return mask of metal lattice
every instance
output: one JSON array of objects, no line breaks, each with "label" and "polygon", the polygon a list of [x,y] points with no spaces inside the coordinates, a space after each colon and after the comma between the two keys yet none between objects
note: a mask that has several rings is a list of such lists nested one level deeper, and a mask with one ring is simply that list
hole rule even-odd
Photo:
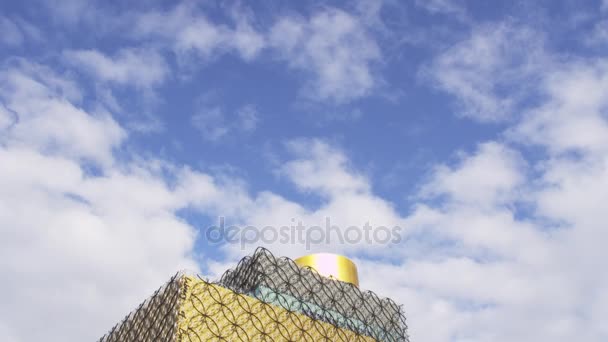
[{"label": "metal lattice", "polygon": [[149,299],[144,302],[135,310],[130,313],[122,322],[118,324],[108,333],[100,339],[100,342],[146,341],[173,341],[176,334],[178,311],[180,303],[180,291],[183,283],[181,280],[181,274],[178,273],[166,284],[155,292]]},{"label": "metal lattice", "polygon": [[266,249],[258,248],[254,254],[241,260],[235,268],[226,272],[217,283],[194,277],[178,274],[101,339],[102,342],[131,341],[307,341],[408,341],[405,317],[401,308],[390,299],[381,299],[372,292],[360,290],[354,285],[323,277],[310,268],[297,266],[292,259],[276,258]]},{"label": "metal lattice", "polygon": [[306,315],[373,338],[380,341],[407,341],[407,327],[404,314],[400,306],[388,298],[381,298],[371,291],[362,291],[352,284],[334,280],[320,275],[310,267],[300,267],[291,259],[285,257],[275,258],[268,249],[258,248],[252,256],[243,258],[235,268],[226,272],[222,277],[219,283],[236,292],[250,295],[264,302],[280,306],[289,311],[305,313]]}]

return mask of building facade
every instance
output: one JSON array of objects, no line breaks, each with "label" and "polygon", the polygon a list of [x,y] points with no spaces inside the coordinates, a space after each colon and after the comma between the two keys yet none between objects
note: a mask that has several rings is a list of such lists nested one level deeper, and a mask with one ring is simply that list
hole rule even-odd
[{"label": "building facade", "polygon": [[408,341],[405,317],[401,307],[388,298],[381,298],[369,291],[361,291],[355,284],[320,275],[314,268],[299,265],[289,258],[276,258],[267,249],[259,248],[254,254],[241,260],[235,268],[227,271],[218,282],[212,282],[190,275],[178,274],[99,340],[103,342],[159,341],[380,341]]}]

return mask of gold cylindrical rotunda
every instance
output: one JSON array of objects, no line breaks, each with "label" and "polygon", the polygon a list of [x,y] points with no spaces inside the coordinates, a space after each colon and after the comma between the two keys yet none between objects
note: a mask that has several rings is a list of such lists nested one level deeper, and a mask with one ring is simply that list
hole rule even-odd
[{"label": "gold cylindrical rotunda", "polygon": [[295,263],[299,266],[303,267],[306,266],[310,267],[316,271],[321,275],[327,277],[352,284],[358,287],[359,285],[357,267],[351,260],[344,256],[330,253],[315,253],[295,259]]}]

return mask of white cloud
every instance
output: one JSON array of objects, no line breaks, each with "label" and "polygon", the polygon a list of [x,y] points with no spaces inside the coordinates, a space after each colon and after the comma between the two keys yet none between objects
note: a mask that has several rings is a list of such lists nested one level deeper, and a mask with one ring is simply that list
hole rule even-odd
[{"label": "white cloud", "polygon": [[[163,57],[168,49],[176,56],[179,68],[186,71],[180,76],[187,77],[195,69],[226,54],[235,54],[247,62],[253,62],[265,51],[295,70],[304,72],[302,95],[309,100],[342,104],[370,95],[384,81],[375,69],[382,65],[382,54],[374,35],[376,28],[386,30],[379,15],[381,3],[367,5],[368,10],[361,6],[360,13],[350,13],[334,8],[324,8],[316,11],[308,18],[289,16],[280,17],[266,31],[257,23],[255,15],[249,15],[246,8],[235,7],[226,11],[230,19],[225,23],[218,23],[210,19],[204,12],[204,7],[190,2],[182,2],[166,10],[157,9],[144,12],[115,13],[102,5],[91,2],[79,2],[69,1],[59,6],[48,6],[58,21],[75,29],[94,28],[97,35],[102,36],[112,33],[122,34],[143,48],[126,48],[111,54],[98,50],[76,50],[65,53],[66,59],[99,79],[120,84],[131,83],[140,86],[152,86],[160,84],[168,75],[168,66]],[[20,32],[13,22],[6,20],[6,36],[13,44],[23,41],[24,23]]]},{"label": "white cloud", "polygon": [[[161,161],[132,158],[136,161],[120,161],[115,158],[115,150],[125,142],[126,132],[108,115],[92,114],[77,106],[80,97],[70,89],[71,81],[41,66],[20,63],[0,70],[0,96],[7,109],[2,109],[3,116],[9,110],[19,118],[8,127],[4,127],[0,139],[0,256],[3,261],[0,265],[2,302],[0,309],[0,329],[5,339],[17,341],[52,340],[82,341],[97,339],[175,272],[183,268],[197,270],[198,264],[193,260],[192,251],[196,232],[175,212],[194,203],[212,207],[218,193],[232,194],[230,185],[224,191],[211,177]],[[100,164],[99,171],[91,172],[91,162]],[[65,322],[79,322],[70,329],[65,330]],[[165,180],[166,176],[175,180],[170,184]],[[31,322],[36,322],[36,329],[30,329]]]},{"label": "white cloud", "polygon": [[380,50],[372,36],[366,29],[365,25],[356,17],[340,10],[328,10],[316,13],[308,21],[298,17],[288,17],[280,19],[271,29],[269,41],[272,46],[277,49],[280,55],[291,67],[312,73],[314,77],[305,89],[306,96],[315,100],[328,100],[338,103],[347,102],[370,94],[372,90],[379,82],[378,76],[373,73],[373,65],[380,62],[381,56]]},{"label": "white cloud", "polygon": [[461,201],[467,204],[481,206],[493,206],[512,201],[517,195],[516,191],[523,181],[523,161],[516,151],[494,142],[481,144],[475,155],[464,158],[461,165],[456,168],[451,168],[444,165],[437,167],[432,181],[425,185],[422,192],[426,196],[448,195],[452,201]]},{"label": "white cloud", "polygon": [[[602,245],[606,231],[600,222],[606,221],[602,206],[608,195],[605,190],[607,164],[605,154],[599,164],[549,163],[539,179],[546,185],[539,187],[534,179],[521,183],[526,177],[525,169],[511,168],[516,177],[497,177],[510,181],[488,182],[483,179],[500,169],[501,162],[488,164],[480,175],[481,160],[488,158],[489,151],[482,146],[476,153],[466,157],[460,165],[436,174],[430,184],[450,195],[442,204],[421,204],[407,220],[406,226],[414,233],[402,251],[407,257],[398,265],[360,260],[362,285],[384,291],[406,306],[412,339],[431,341],[451,341],[455,336],[472,341],[524,341],[581,339],[590,341],[603,340],[607,333],[601,323],[601,315],[607,303],[597,295],[608,285],[608,278],[597,273],[605,250]],[[518,196],[509,196],[505,202],[493,203],[492,196],[479,197],[476,182],[480,177],[482,187],[498,195],[515,179],[526,189]],[[525,218],[517,217],[513,204],[534,203],[533,213]],[[489,197],[489,205],[479,205],[476,200]],[[455,192],[454,177],[464,186]],[[420,246],[414,242],[422,238]]]},{"label": "white cloud", "polygon": [[469,38],[451,47],[435,59],[424,71],[423,75],[433,80],[437,87],[455,96],[460,107],[459,114],[479,121],[486,122],[505,120],[515,115],[519,104],[530,96],[536,85],[539,72],[551,62],[542,52],[543,39],[533,31],[507,24],[476,27]]},{"label": "white cloud", "polygon": [[608,61],[601,60],[597,61],[572,62],[545,75],[542,86],[546,95],[550,99],[541,106],[527,112],[525,118],[509,132],[512,138],[516,140],[546,146],[552,153],[579,152],[599,152],[608,150],[608,125],[606,118],[605,111],[608,105],[608,100],[605,95],[608,90]]},{"label": "white cloud", "polygon": [[169,69],[161,54],[156,51],[149,49],[125,49],[120,51],[113,57],[109,57],[98,51],[94,50],[83,50],[69,51],[65,53],[67,60],[78,67],[89,73],[97,80],[112,82],[121,85],[130,84],[141,87],[147,87],[156,86],[160,84],[168,77]]},{"label": "white cloud", "polygon": [[229,128],[228,128],[224,118],[224,113],[220,107],[215,106],[211,108],[206,108],[200,109],[197,113],[192,116],[191,120],[193,125],[201,134],[204,139],[212,141],[216,141],[225,136],[229,132]]},{"label": "white cloud", "polygon": [[[63,53],[65,61],[71,66],[86,74],[92,79],[95,86],[95,92],[101,107],[116,113],[122,112],[128,121],[127,126],[130,130],[143,133],[158,132],[164,130],[164,122],[154,113],[154,109],[161,100],[156,88],[162,85],[171,76],[171,69],[160,52],[151,48],[125,48],[120,50],[112,56],[96,50],[68,50]],[[136,112],[124,113],[123,109],[114,94],[116,87],[111,86],[131,86],[135,87],[142,100]]]},{"label": "white cloud", "polygon": [[336,9],[328,9],[316,12],[310,19],[295,17],[282,17],[273,25],[268,33],[257,30],[251,23],[251,18],[239,11],[233,11],[231,26],[212,22],[192,4],[182,4],[167,12],[150,12],[140,16],[136,20],[133,35],[139,39],[160,38],[176,52],[181,62],[190,63],[210,60],[224,53],[235,52],[246,61],[254,60],[266,47],[293,68],[313,74],[303,91],[306,97],[318,101],[331,101],[337,103],[344,103],[370,94],[380,81],[379,76],[373,72],[374,64],[380,64],[381,52],[365,23],[358,17]]},{"label": "white cloud", "polygon": [[57,81],[58,76],[45,69],[26,64],[22,64],[20,68],[5,69],[0,72],[0,78],[4,86],[0,91],[0,97],[4,103],[5,107],[16,115],[18,123],[0,138],[6,144],[13,146],[34,146],[38,149],[53,153],[61,154],[81,158],[104,165],[109,165],[112,161],[112,149],[118,146],[125,136],[125,132],[107,113],[97,113],[93,115],[85,112],[70,102],[70,98],[76,98],[80,95],[74,92],[71,83],[64,81]]},{"label": "white cloud", "polygon": [[236,135],[249,134],[255,131],[259,120],[257,110],[252,104],[246,104],[239,108],[234,113],[226,114],[222,106],[212,105],[208,104],[208,99],[202,98],[196,113],[190,118],[193,125],[201,134],[204,139],[209,141],[216,142],[222,139],[226,138],[230,135]]},{"label": "white cloud", "polygon": [[350,168],[344,154],[321,141],[317,140],[298,140],[290,142],[289,146],[291,150],[298,158],[284,164],[281,169],[281,173],[289,178],[300,190],[313,192],[332,197],[336,197],[345,193],[358,193],[370,191],[368,181],[363,176],[355,174]]},{"label": "white cloud", "polygon": [[266,47],[266,37],[255,29],[251,24],[253,15],[247,15],[247,11],[242,8],[234,8],[231,16],[235,24],[234,30],[231,34],[230,40],[232,40],[232,44],[236,50],[240,53],[241,57],[247,61],[249,61],[256,57],[262,49]]},{"label": "white cloud", "polygon": [[245,16],[235,16],[234,27],[213,23],[193,5],[183,3],[166,12],[149,12],[138,17],[135,22],[134,35],[140,38],[161,38],[185,59],[193,52],[196,56],[206,59],[214,57],[219,53],[229,51],[237,52],[244,60],[252,60],[265,47],[264,37],[253,28]]},{"label": "white cloud", "polygon": [[[148,170],[113,171],[102,177],[85,176],[82,164],[59,156],[48,156],[28,148],[1,148],[0,153],[2,192],[0,197],[1,255],[5,261],[0,268],[5,281],[0,287],[12,296],[3,299],[0,317],[20,340],[48,339],[87,340],[98,338],[136,304],[161,284],[175,271],[182,268],[196,269],[196,265],[188,255],[192,247],[194,231],[174,215],[175,198],[160,178],[150,175]],[[81,322],[67,333],[62,327],[66,321]],[[30,321],[37,321],[37,329],[26,329]]]},{"label": "white cloud", "polygon": [[[525,110],[507,132],[508,142],[492,142],[481,144],[475,153],[464,156],[456,166],[440,166],[423,189],[423,195],[444,196],[440,202],[420,203],[406,221],[412,234],[405,247],[407,257],[400,266],[363,261],[362,275],[371,287],[382,288],[384,283],[389,294],[405,303],[413,338],[428,341],[468,340],[473,341],[604,340],[608,335],[601,318],[606,311],[606,296],[600,295],[608,284],[608,278],[600,271],[605,254],[604,242],[608,233],[603,224],[608,218],[603,204],[608,200],[608,153],[606,103],[605,99],[607,70],[605,60],[568,60],[567,64],[545,65],[535,90],[543,96],[540,104]],[[520,143],[534,145],[546,153],[522,163],[524,156],[514,150]],[[500,72],[520,72],[521,65],[517,64]],[[495,106],[503,99],[490,97]],[[517,208],[525,208],[523,216]]]},{"label": "white cloud", "polygon": [[[295,257],[314,252],[331,250],[336,252],[351,253],[362,251],[374,255],[383,255],[397,246],[388,246],[373,239],[374,230],[381,226],[392,228],[398,225],[403,226],[403,220],[397,213],[391,204],[373,193],[367,178],[354,171],[342,150],[321,140],[313,139],[298,139],[290,142],[287,146],[290,156],[277,170],[277,174],[292,184],[300,191],[321,198],[321,203],[315,207],[307,207],[297,202],[268,191],[264,191],[255,195],[232,196],[238,200],[222,202],[226,205],[217,213],[231,220],[231,224],[250,225],[260,228],[267,226],[277,227],[295,225],[300,222],[307,227],[318,226],[325,230],[328,217],[332,226],[339,227],[342,233],[350,226],[363,227],[366,223],[370,223],[369,239],[363,234],[359,242],[354,244],[344,240],[341,242],[337,234],[333,233],[329,240],[318,241],[307,246],[305,242],[280,243],[279,239],[268,242],[258,240],[252,244],[247,244],[244,251],[239,244],[230,244],[224,247],[231,261],[241,257],[259,245],[269,247],[275,254]],[[222,215],[224,211],[233,215]]]},{"label": "white cloud", "polygon": [[[404,304],[413,339],[429,341],[451,341],[455,336],[472,341],[526,341],[574,339],[601,340],[606,333],[600,315],[605,312],[605,298],[598,295],[608,283],[608,277],[596,275],[604,253],[602,242],[606,233],[601,224],[606,219],[602,205],[608,195],[602,186],[608,169],[605,156],[596,167],[552,165],[541,172],[541,187],[531,178],[520,155],[511,148],[496,142],[481,144],[473,154],[462,156],[457,166],[440,168],[429,182],[430,194],[437,196],[448,195],[441,203],[420,203],[409,217],[402,217],[392,209],[391,203],[372,194],[368,180],[353,170],[343,152],[320,140],[295,140],[290,146],[294,158],[281,168],[281,173],[302,191],[321,196],[323,200],[317,208],[306,208],[297,203],[271,193],[263,193],[237,202],[241,221],[258,226],[290,224],[292,218],[301,219],[306,225],[323,224],[324,217],[331,217],[336,226],[361,225],[365,222],[403,225],[405,241],[402,245],[377,246],[361,243],[355,246],[323,243],[313,246],[312,251],[329,250],[355,255],[360,252],[378,256],[372,261],[365,258],[358,259],[363,287],[373,289]],[[295,256],[307,253],[301,244],[269,244],[277,254]],[[535,202],[532,215],[522,218],[517,215],[515,205]],[[228,246],[229,255],[234,258],[244,253],[236,246]],[[400,262],[384,262],[383,257]],[[546,163],[542,161],[531,166],[537,167]],[[554,222],[568,222],[563,227]]]},{"label": "white cloud", "polygon": [[[575,328],[590,324],[570,316],[577,309],[578,292],[588,284],[570,279],[571,272],[560,267],[561,254],[572,246],[563,245],[563,240],[545,232],[548,228],[537,222],[518,219],[510,205],[524,200],[522,195],[511,191],[512,187],[526,187],[525,195],[535,196],[534,187],[527,184],[527,173],[520,156],[510,148],[494,142],[481,145],[475,153],[464,157],[456,167],[441,167],[429,184],[433,195],[449,195],[442,205],[421,204],[409,217],[400,217],[389,202],[371,193],[369,181],[353,170],[343,152],[319,140],[296,140],[290,144],[294,159],[286,162],[280,173],[303,191],[322,196],[323,202],[316,208],[307,208],[271,193],[265,193],[239,202],[241,221],[259,226],[290,224],[292,218],[301,219],[306,225],[323,224],[324,217],[331,217],[336,226],[361,225],[367,221],[387,225],[398,224],[405,227],[404,236],[411,238],[404,245],[375,247],[364,243],[353,246],[323,243],[313,246],[312,251],[327,250],[351,254],[361,252],[401,260],[402,265],[380,261],[359,260],[363,287],[377,290],[380,294],[389,295],[405,305],[413,338],[429,341],[449,341],[456,335],[469,340],[541,340],[547,338],[573,337],[581,333]],[[302,245],[270,244],[271,249],[281,255],[295,256],[307,253]],[[234,258],[244,253],[236,246],[230,246],[229,253]],[[592,340],[594,336],[593,329],[582,334]],[[424,237],[419,245],[415,242]]]}]

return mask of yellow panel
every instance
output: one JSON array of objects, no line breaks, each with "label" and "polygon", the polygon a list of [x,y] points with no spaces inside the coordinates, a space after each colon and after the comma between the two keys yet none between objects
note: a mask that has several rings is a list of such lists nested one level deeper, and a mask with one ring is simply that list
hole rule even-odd
[{"label": "yellow panel", "polygon": [[247,295],[238,294],[230,290],[194,277],[184,276],[182,280],[182,297],[179,309],[177,342],[202,341],[375,341],[370,337],[358,334],[352,331],[340,328],[319,320],[315,320],[303,314],[288,311],[280,307],[265,303]]}]

